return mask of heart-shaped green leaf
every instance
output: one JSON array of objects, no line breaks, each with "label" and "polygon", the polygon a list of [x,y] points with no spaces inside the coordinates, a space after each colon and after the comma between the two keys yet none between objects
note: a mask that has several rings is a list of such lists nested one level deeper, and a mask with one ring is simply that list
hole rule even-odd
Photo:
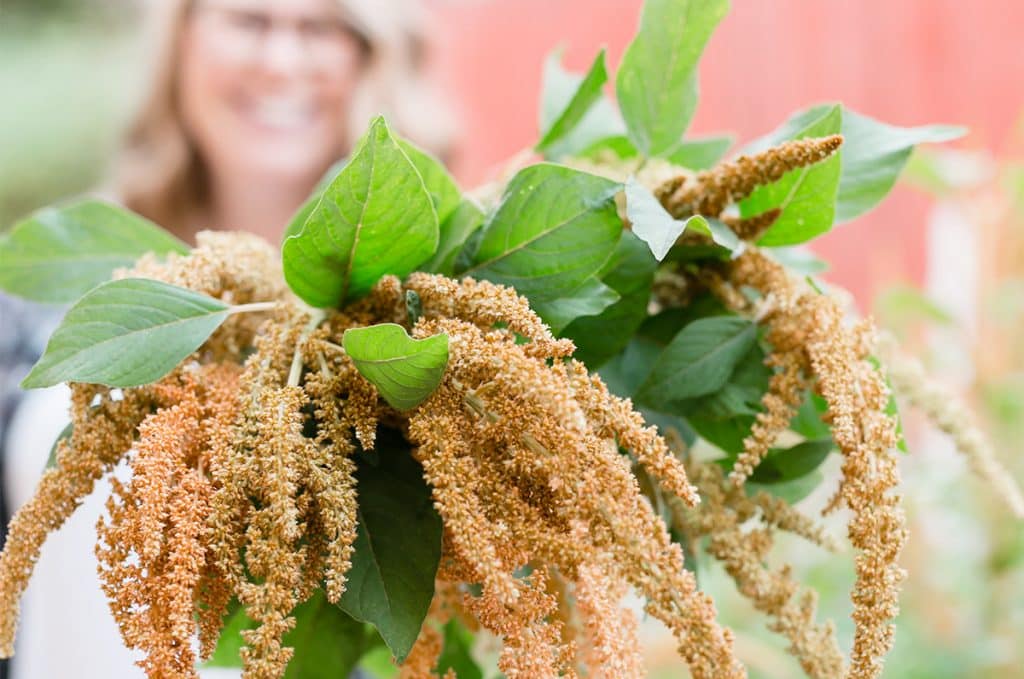
[{"label": "heart-shaped green leaf", "polygon": [[44,208],[17,225],[0,242],[0,289],[17,296],[41,302],[62,303],[72,302],[99,283],[108,280],[115,269],[132,266],[139,257],[148,252],[159,254],[188,252],[189,247],[155,224],[131,212],[97,200],[86,200],[61,207]]},{"label": "heart-shaped green leaf", "polygon": [[392,136],[383,118],[377,117],[352,157],[326,189],[306,220],[301,232],[286,239],[283,246],[283,267],[286,280],[296,294],[313,307],[333,307],[366,294],[384,274],[405,276],[433,254],[438,245],[438,220],[431,196],[414,164]]},{"label": "heart-shaped green leaf", "polygon": [[545,62],[541,117],[542,136],[536,147],[537,151],[544,151],[567,136],[580,122],[591,108],[601,97],[602,87],[607,80],[607,72],[605,64],[605,50],[601,49],[583,78],[565,72],[561,64],[561,51],[554,51]]},{"label": "heart-shaped green leaf", "polygon": [[356,475],[359,494],[358,527],[351,567],[347,575],[347,587],[340,603],[341,608],[356,619],[374,624],[399,663],[404,660],[419,633],[434,593],[434,581],[440,559],[442,523],[432,504],[431,491],[423,479],[421,466],[411,457],[407,444],[383,430],[376,443],[377,465],[360,458]]},{"label": "heart-shaped green leaf", "polygon": [[430,395],[439,385],[448,361],[448,336],[444,333],[423,339],[412,339],[401,325],[387,323],[361,328],[348,329],[343,336],[343,346],[361,374],[378,388],[381,395],[390,405],[398,410],[408,410],[418,405]]},{"label": "heart-shaped green leaf", "polygon": [[728,11],[728,0],[648,0],[644,4],[639,31],[625,52],[616,79],[617,99],[632,140],[643,155],[659,155],[674,148],[680,140],[692,117],[697,101],[696,67],[705,45],[715,27]]},{"label": "heart-shaped green leaf", "polygon": [[501,204],[482,230],[470,266],[463,274],[512,286],[534,304],[570,296],[601,269],[617,245],[623,227],[613,199],[621,185],[604,178],[557,165],[542,163],[523,169],[510,182]]},{"label": "heart-shaped green leaf", "polygon": [[102,384],[114,387],[130,387],[150,383],[164,376],[204,343],[230,313],[230,307],[219,300],[185,289],[150,279],[125,279],[104,283],[94,288],[72,306],[50,339],[43,355],[22,383],[24,388],[39,388],[70,381]]}]

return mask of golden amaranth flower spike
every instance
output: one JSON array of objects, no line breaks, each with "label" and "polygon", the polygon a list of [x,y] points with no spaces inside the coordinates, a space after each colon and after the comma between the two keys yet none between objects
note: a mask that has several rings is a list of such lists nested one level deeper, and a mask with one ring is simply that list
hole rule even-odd
[{"label": "golden amaranth flower spike", "polygon": [[756,187],[777,181],[789,171],[817,163],[833,154],[843,144],[843,136],[838,134],[825,137],[788,141],[762,152],[749,156],[742,156],[691,176],[683,175],[677,180],[665,183],[656,192],[666,209],[677,219],[692,215],[719,216],[727,206],[748,196]]}]

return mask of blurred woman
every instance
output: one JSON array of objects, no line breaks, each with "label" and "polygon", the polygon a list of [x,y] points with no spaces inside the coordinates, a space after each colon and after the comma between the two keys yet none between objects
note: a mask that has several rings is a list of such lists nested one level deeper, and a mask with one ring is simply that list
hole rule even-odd
[{"label": "blurred woman", "polygon": [[436,153],[448,151],[450,123],[419,77],[424,45],[417,29],[423,22],[409,2],[362,0],[196,0],[162,3],[163,56],[158,65],[152,93],[130,135],[118,167],[116,186],[124,205],[187,237],[200,228],[253,231],[275,242],[288,218],[331,164],[347,153],[372,116],[383,112],[393,126]]},{"label": "blurred woman", "polygon": [[[288,221],[331,165],[347,154],[373,114],[384,113],[395,128],[441,156],[448,151],[450,123],[419,78],[423,57],[421,18],[409,2],[375,0],[155,0],[160,45],[151,90],[115,167],[112,197],[190,242],[201,229],[246,230],[277,243]],[[62,529],[48,539],[23,602],[23,613],[10,675],[16,679],[142,677],[133,653],[124,648],[99,587],[93,550],[96,523],[110,488],[101,484]],[[1,441],[8,516],[30,497],[51,445],[67,421],[68,391],[63,386],[24,395]],[[22,337],[41,336],[42,316],[26,315]],[[42,351],[38,341],[18,344],[22,355]]]}]

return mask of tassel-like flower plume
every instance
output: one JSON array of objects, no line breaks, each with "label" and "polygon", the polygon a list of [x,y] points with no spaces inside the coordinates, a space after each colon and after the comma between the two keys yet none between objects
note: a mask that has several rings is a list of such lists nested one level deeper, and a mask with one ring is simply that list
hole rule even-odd
[{"label": "tassel-like flower plume", "polygon": [[772,183],[782,178],[787,172],[817,163],[831,156],[843,143],[842,135],[788,141],[762,152],[749,156],[742,156],[691,176],[683,175],[678,179],[662,184],[656,192],[666,209],[677,219],[695,214],[718,217],[727,206],[748,196],[759,186]]},{"label": "tassel-like flower plume", "polygon": [[1024,494],[1009,472],[998,460],[984,432],[974,423],[967,407],[950,391],[929,378],[920,362],[901,353],[894,338],[884,333],[879,336],[878,348],[888,376],[897,395],[925,414],[932,424],[951,438],[957,448],[966,458],[970,467],[1003,501],[1016,517],[1024,519]]}]

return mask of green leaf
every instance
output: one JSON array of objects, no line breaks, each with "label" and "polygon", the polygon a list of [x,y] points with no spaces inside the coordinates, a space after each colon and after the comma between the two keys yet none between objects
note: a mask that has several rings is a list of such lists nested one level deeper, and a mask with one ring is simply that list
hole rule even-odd
[{"label": "green leaf", "polygon": [[824,398],[807,389],[800,407],[790,424],[790,429],[809,440],[823,439],[831,436],[831,427],[821,419],[827,412],[828,405]]},{"label": "green leaf", "polygon": [[904,433],[902,419],[897,402],[889,384],[887,378],[887,383],[890,387],[890,393],[885,412],[888,415],[896,419],[897,449],[904,453],[908,453],[909,451]]},{"label": "green leaf", "polygon": [[708,169],[718,163],[735,141],[735,137],[729,135],[717,136],[682,140],[672,151],[665,154],[666,159],[675,165],[682,166],[695,171]]},{"label": "green leaf", "polygon": [[595,140],[588,146],[577,153],[580,157],[592,159],[600,159],[608,154],[612,154],[619,159],[626,159],[638,157],[639,152],[625,134],[613,134]]},{"label": "green leaf", "polygon": [[[284,635],[283,645],[294,649],[294,654],[284,675],[285,679],[335,679],[348,676],[357,665],[363,655],[373,644],[373,636],[367,633],[367,628],[337,607],[328,602],[322,590],[318,590],[305,602],[296,607],[293,613],[296,620],[295,627]],[[240,651],[244,643],[240,632],[256,628],[256,623],[245,614],[245,609],[240,607],[227,620],[219,638],[216,650],[207,665],[214,667],[241,667]]]},{"label": "green leaf", "polygon": [[161,255],[171,253],[188,254],[189,247],[158,226],[136,214],[100,201],[87,200],[60,207],[42,209],[14,227],[0,242],[0,289],[17,296],[40,302],[71,303],[99,283],[109,280],[114,269],[132,266],[141,255],[151,252]]},{"label": "green leaf", "polygon": [[743,440],[750,435],[753,424],[755,420],[754,416],[744,415],[726,419],[703,417],[698,414],[686,414],[686,420],[700,438],[708,442],[727,454],[734,456],[743,451]]},{"label": "green leaf", "polygon": [[461,250],[471,236],[481,228],[484,218],[483,212],[475,203],[468,199],[464,199],[450,215],[440,224],[440,234],[438,247],[432,258],[419,269],[428,272],[439,273],[449,276],[454,276],[456,260]]},{"label": "green leaf", "polygon": [[[585,110],[581,118],[558,139],[552,141],[544,150],[544,156],[548,159],[556,159],[580,154],[600,140],[625,135],[625,126],[616,108],[608,99],[601,95],[598,87],[598,94]],[[550,56],[545,63],[544,78],[539,120],[540,130],[547,130],[552,127],[560,115],[568,109],[583,82],[583,76],[562,70],[557,53]]]},{"label": "green leaf", "polygon": [[531,304],[535,312],[543,318],[553,333],[558,335],[568,325],[580,317],[589,317],[601,313],[620,299],[619,294],[603,282],[596,275],[589,278],[578,288],[567,296],[553,299],[540,300]]},{"label": "green leaf", "polygon": [[[827,457],[834,450],[835,445],[831,438],[807,441],[788,448],[772,448],[750,476],[750,481],[759,484],[766,485],[782,483],[803,477],[817,470]],[[718,462],[726,471],[732,468],[735,458],[731,456]]]},{"label": "green leaf", "polygon": [[621,185],[607,179],[561,166],[543,163],[524,168],[512,179],[499,206],[483,228],[470,266],[464,274],[511,286],[535,304],[571,296],[589,279],[598,273],[615,249],[622,231],[622,223],[617,213],[614,197]]},{"label": "green leaf", "polygon": [[637,401],[656,408],[665,403],[710,394],[721,388],[728,380],[737,364],[750,350],[757,338],[756,324],[738,317],[712,317],[699,319],[688,325],[672,340],[659,357],[651,374],[637,392]]},{"label": "green leaf", "polygon": [[320,180],[310,196],[296,212],[290,220],[281,241],[282,245],[291,236],[299,234],[304,226],[307,219],[319,202],[323,193],[337,175],[347,163],[347,159],[342,159],[332,165]]},{"label": "green leaf", "polygon": [[282,248],[288,239],[301,233],[309,217],[320,202],[322,195],[322,191],[318,190],[305,201],[299,208],[290,220],[286,228],[282,241]]},{"label": "green leaf", "polygon": [[697,102],[696,67],[705,45],[715,27],[728,11],[728,0],[647,0],[644,5],[638,33],[626,50],[617,75],[616,86],[617,98],[631,138],[637,148],[646,156],[656,156],[676,146],[688,126]]},{"label": "green leaf", "polygon": [[444,645],[435,670],[435,675],[443,678],[449,669],[453,670],[458,679],[483,679],[483,672],[471,655],[473,635],[460,624],[457,619],[453,619],[445,624],[443,631]]},{"label": "green leaf", "polygon": [[399,662],[404,661],[421,628],[434,593],[434,580],[440,559],[442,523],[433,506],[430,491],[422,476],[422,468],[411,456],[407,446],[386,444],[389,437],[379,437],[376,446],[382,463],[375,465],[360,459],[356,475],[359,494],[358,531],[346,590],[340,603],[342,609],[357,619],[374,625]]},{"label": "green leaf", "polygon": [[700,223],[707,227],[705,220],[700,216],[694,216],[684,220],[674,219],[665,209],[651,191],[631,177],[625,184],[626,207],[627,215],[631,223],[631,231],[649,246],[651,252],[658,261],[663,260],[677,240],[689,225]]},{"label": "green leaf", "polygon": [[431,394],[439,385],[448,361],[448,337],[445,333],[422,339],[412,339],[401,325],[386,323],[367,327],[347,329],[343,336],[343,346],[361,374],[377,387],[382,397],[396,410],[408,410],[417,406]]},{"label": "green leaf", "polygon": [[719,390],[701,397],[689,399],[687,403],[680,402],[675,406],[678,411],[693,418],[730,419],[738,416],[755,415],[762,410],[761,400],[768,389],[771,371],[764,363],[766,352],[755,342],[748,352],[739,361],[727,381]]},{"label": "green leaf", "polygon": [[229,612],[220,633],[214,653],[205,664],[212,667],[242,667],[240,654],[241,649],[245,644],[240,632],[256,627],[256,623],[245,614],[244,608],[240,606],[236,600],[232,600],[233,612]]},{"label": "green leaf", "polygon": [[131,387],[149,383],[160,379],[201,346],[230,313],[230,307],[219,300],[182,288],[150,279],[122,279],[101,284],[87,293],[68,312],[50,339],[43,355],[21,384],[25,388],[40,388],[64,382],[98,383],[114,387]]},{"label": "green leaf", "polygon": [[398,676],[399,669],[394,665],[391,651],[382,643],[368,651],[361,660],[358,668],[363,675],[372,679],[393,679]]},{"label": "green leaf", "polygon": [[[565,72],[561,65],[561,51],[557,50],[549,56],[545,63],[541,118],[542,136],[536,147],[536,151],[544,151],[568,135],[583,118],[590,109],[601,97],[601,89],[608,77],[605,62],[605,51],[603,47],[582,79]],[[574,90],[570,84],[573,80],[577,83]]]},{"label": "green leaf", "polygon": [[915,145],[930,142],[946,142],[965,135],[965,128],[945,125],[936,125],[906,128],[889,125],[844,108],[842,115],[842,130],[845,140],[842,153],[842,170],[836,207],[836,220],[842,222],[855,218],[876,206],[892,188],[908,160]]},{"label": "green leaf", "polygon": [[445,167],[438,159],[406,140],[400,138],[399,145],[409,158],[419,173],[434,205],[439,223],[445,221],[460,204],[462,199],[458,186]]},{"label": "green leaf", "polygon": [[602,96],[591,107],[576,126],[561,139],[546,149],[544,154],[546,158],[555,160],[570,156],[590,156],[601,149],[605,143],[613,145],[615,151],[629,157],[636,156],[637,152],[625,135],[625,125],[615,105],[607,98]]},{"label": "green leaf", "polygon": [[366,294],[383,275],[392,274],[402,277],[413,271],[436,251],[439,236],[438,219],[432,200],[418,170],[390,133],[382,117],[377,117],[350,160],[326,189],[298,235],[287,237],[283,247],[283,269],[288,284],[299,297],[313,307],[333,307]]},{"label": "green leaf", "polygon": [[[632,337],[622,351],[603,364],[598,372],[610,392],[622,398],[632,398],[638,388],[649,374],[664,345],[640,335]],[[638,409],[648,424],[654,425],[664,434],[670,428],[675,429],[689,446],[695,439],[695,434],[686,421],[674,415],[637,405]]]},{"label": "green leaf", "polygon": [[[835,211],[835,201],[839,185],[842,153],[837,152],[827,159],[814,165],[793,170],[774,183],[759,187],[739,205],[742,218],[753,216],[774,208],[782,208],[782,214],[761,238],[758,244],[774,246],[802,243],[828,231],[832,227]],[[755,142],[743,152],[750,153],[776,145],[786,140],[828,136],[839,132],[842,121],[841,106],[831,106],[798,114],[773,133]]]},{"label": "green leaf", "polygon": [[728,380],[719,390],[705,396],[669,403],[668,407],[674,412],[684,416],[689,424],[700,437],[732,456],[742,451],[744,439],[749,436],[756,414],[762,410],[761,399],[767,390],[771,371],[764,363],[765,352],[756,341],[748,352],[740,359]]},{"label": "green leaf", "polygon": [[637,333],[658,343],[663,347],[670,343],[683,328],[690,323],[701,318],[715,316],[730,316],[734,314],[719,300],[712,294],[706,292],[701,294],[697,294],[686,307],[675,307],[665,309],[645,320]]},{"label": "green leaf", "polygon": [[328,601],[321,589],[295,610],[296,627],[284,637],[284,644],[295,649],[295,653],[287,668],[285,679],[335,679],[348,676],[356,666],[367,647],[368,636],[364,625]]},{"label": "green leaf", "polygon": [[622,351],[602,366],[598,372],[610,391],[621,398],[633,398],[639,388],[650,374],[663,349],[663,345],[642,336],[634,336],[627,344]]},{"label": "green leaf", "polygon": [[697,219],[691,217],[688,221],[688,225],[694,230],[710,237],[715,244],[728,250],[732,254],[737,253],[741,247],[741,241],[734,231],[719,219],[709,217]]},{"label": "green leaf", "polygon": [[773,449],[765,459],[768,463],[759,477],[753,480],[760,482],[772,481],[771,476],[776,475],[779,481],[794,479],[807,475],[817,469],[835,448],[834,443],[830,437],[822,440],[806,441],[786,449]]},{"label": "green leaf", "polygon": [[761,484],[750,481],[746,484],[747,493],[752,495],[762,490],[783,500],[788,504],[793,505],[803,499],[820,486],[824,480],[824,476],[821,471],[816,470],[808,474],[797,478],[770,484]]},{"label": "green leaf", "polygon": [[561,335],[572,338],[577,348],[573,356],[593,369],[603,364],[623,349],[646,317],[657,263],[646,244],[631,232],[625,230],[615,251],[598,275],[602,281],[619,295],[619,300],[605,309],[598,315],[578,318],[565,328]]}]

